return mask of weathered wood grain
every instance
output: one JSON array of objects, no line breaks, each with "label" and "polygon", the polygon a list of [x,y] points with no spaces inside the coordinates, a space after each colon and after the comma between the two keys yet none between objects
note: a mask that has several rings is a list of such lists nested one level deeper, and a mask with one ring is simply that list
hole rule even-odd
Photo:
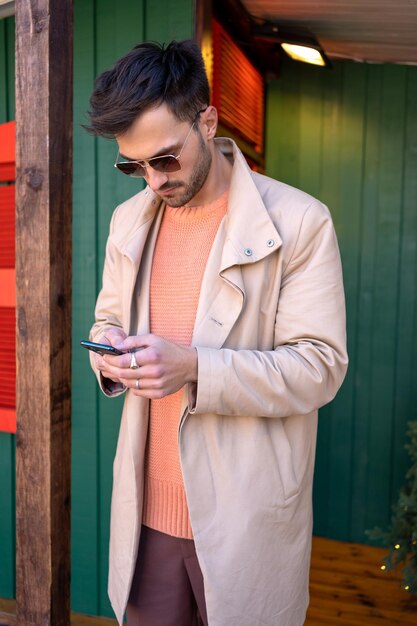
[{"label": "weathered wood grain", "polygon": [[20,626],[67,626],[70,622],[70,449],[71,315],[71,212],[72,162],[72,2],[68,0],[23,0],[16,3],[16,239],[17,337],[16,540],[16,623]]}]

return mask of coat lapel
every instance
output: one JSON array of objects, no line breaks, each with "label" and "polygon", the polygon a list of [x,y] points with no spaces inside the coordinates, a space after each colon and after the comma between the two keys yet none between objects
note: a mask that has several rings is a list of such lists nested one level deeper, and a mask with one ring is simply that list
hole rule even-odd
[{"label": "coat lapel", "polygon": [[202,283],[193,336],[192,345],[211,347],[218,349],[222,347],[241,312],[245,296],[244,285],[240,266],[234,263],[220,274],[219,267],[219,260],[226,233],[226,226],[223,220],[217,234],[210,253]]},{"label": "coat lapel", "polygon": [[[138,220],[128,224],[128,228],[120,233],[114,242],[126,260],[124,273],[125,279],[122,286],[122,294],[123,317],[126,331],[129,335],[144,334],[149,333],[149,287],[152,263],[152,258],[158,232],[163,213],[163,204],[160,198],[148,188],[145,191],[146,198],[144,206],[137,210]],[[135,205],[130,210],[135,211]],[[136,305],[140,301],[140,306]]]},{"label": "coat lapel", "polygon": [[247,265],[257,262],[279,249],[282,244],[281,238],[272,221],[252,178],[252,174],[243,156],[232,141],[225,139],[219,139],[215,141],[224,154],[233,160],[233,168],[229,194],[227,214],[222,222],[212,247],[207,264],[201,288],[192,344],[219,349],[223,346],[239,316],[244,305],[246,294],[243,267]]}]

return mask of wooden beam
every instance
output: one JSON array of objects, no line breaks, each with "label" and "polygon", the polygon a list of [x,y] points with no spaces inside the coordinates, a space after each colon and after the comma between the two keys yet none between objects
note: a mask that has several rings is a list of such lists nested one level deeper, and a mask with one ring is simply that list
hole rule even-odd
[{"label": "wooden beam", "polygon": [[67,626],[70,622],[70,447],[71,317],[72,93],[72,0],[22,0],[16,3],[16,225],[17,343],[16,534],[16,622],[18,626]]}]

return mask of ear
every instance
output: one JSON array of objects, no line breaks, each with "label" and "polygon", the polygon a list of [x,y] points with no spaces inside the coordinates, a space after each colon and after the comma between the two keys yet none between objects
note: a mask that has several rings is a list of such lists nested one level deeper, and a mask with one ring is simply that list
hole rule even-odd
[{"label": "ear", "polygon": [[218,122],[218,115],[217,111],[215,107],[210,104],[205,111],[201,115],[202,128],[204,129],[204,133],[207,140],[210,140],[214,138],[216,134]]}]

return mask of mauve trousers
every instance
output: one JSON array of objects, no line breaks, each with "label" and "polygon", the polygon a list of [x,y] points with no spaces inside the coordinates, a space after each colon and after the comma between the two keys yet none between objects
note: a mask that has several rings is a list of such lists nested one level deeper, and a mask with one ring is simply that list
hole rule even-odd
[{"label": "mauve trousers", "polygon": [[127,626],[196,626],[201,625],[208,626],[204,594],[203,576],[198,562],[193,540],[174,537],[142,526],[137,562],[126,612],[127,616]]}]

